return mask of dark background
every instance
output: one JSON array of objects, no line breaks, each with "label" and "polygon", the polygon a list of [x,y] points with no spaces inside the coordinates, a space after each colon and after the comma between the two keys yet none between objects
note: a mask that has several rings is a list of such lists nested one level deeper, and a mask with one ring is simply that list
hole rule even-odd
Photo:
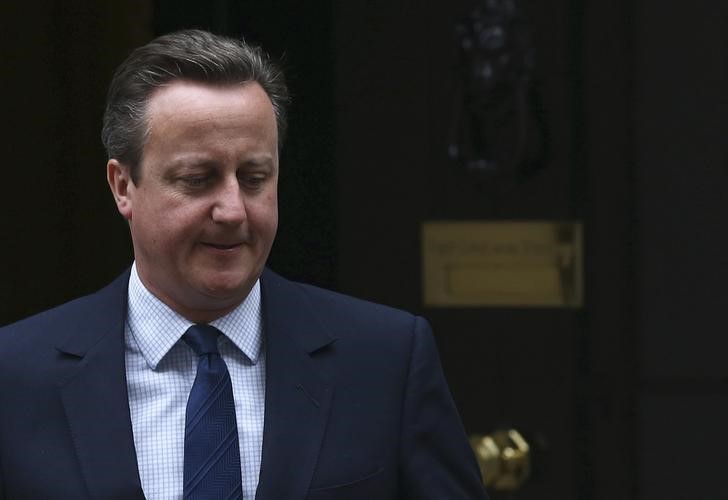
[{"label": "dark background", "polygon": [[[282,159],[279,233],[269,264],[284,275],[425,314],[434,326],[444,366],[468,432],[488,432],[502,425],[515,425],[531,436],[540,452],[534,477],[519,491],[494,497],[521,499],[715,499],[728,497],[722,471],[728,460],[724,423],[728,418],[728,349],[722,312],[728,304],[728,237],[724,227],[728,189],[726,98],[726,2],[699,0],[693,2],[565,0],[519,2],[533,37],[536,64],[533,83],[550,148],[536,173],[508,183],[473,178],[445,157],[456,71],[453,26],[477,3],[396,0],[296,1],[51,0],[2,4],[3,167],[0,224],[2,231],[0,325],[102,287],[131,262],[131,244],[105,183],[105,159],[99,137],[104,94],[112,72],[131,49],[164,32],[183,27],[201,27],[258,42],[283,61],[294,97],[289,137]],[[576,310],[490,309],[427,309],[421,302],[420,222],[428,220],[578,219],[585,223],[585,306]]]}]

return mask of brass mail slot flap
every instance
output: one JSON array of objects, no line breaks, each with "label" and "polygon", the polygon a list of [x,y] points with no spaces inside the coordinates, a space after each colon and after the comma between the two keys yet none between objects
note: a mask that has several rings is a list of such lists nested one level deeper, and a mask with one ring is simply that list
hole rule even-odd
[{"label": "brass mail slot flap", "polygon": [[580,307],[582,302],[582,223],[570,221],[493,221],[455,222],[433,221],[422,223],[423,280],[425,305],[432,306],[562,307]]}]

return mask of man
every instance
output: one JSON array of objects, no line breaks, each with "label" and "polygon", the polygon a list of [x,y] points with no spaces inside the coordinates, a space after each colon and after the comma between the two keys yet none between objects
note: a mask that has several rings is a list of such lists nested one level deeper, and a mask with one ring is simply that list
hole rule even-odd
[{"label": "man", "polygon": [[102,135],[108,153],[107,178],[120,214],[128,221],[135,255],[133,266],[102,291],[0,329],[0,498],[125,499],[141,498],[376,499],[393,498],[434,499],[485,498],[480,477],[443,377],[429,326],[422,318],[283,279],[264,267],[277,229],[278,153],[285,129],[288,94],[280,72],[259,50],[240,42],[193,30],[162,36],[132,53],[116,72],[109,91]]}]

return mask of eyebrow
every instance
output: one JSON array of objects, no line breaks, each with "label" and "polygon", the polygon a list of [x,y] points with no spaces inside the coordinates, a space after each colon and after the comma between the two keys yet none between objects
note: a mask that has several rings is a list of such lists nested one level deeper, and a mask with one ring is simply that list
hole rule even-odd
[{"label": "eyebrow", "polygon": [[268,155],[263,156],[255,158],[250,158],[243,161],[238,164],[238,168],[253,168],[260,167],[273,168],[275,165],[274,158]]},{"label": "eyebrow", "polygon": [[[166,166],[166,172],[165,176],[170,176],[185,170],[207,170],[220,168],[220,164],[215,160],[205,155],[192,154],[190,155],[183,155],[169,161]],[[250,157],[236,164],[236,169],[254,169],[261,168],[270,171],[276,171],[275,158],[271,155],[263,154],[258,156]]]},{"label": "eyebrow", "polygon": [[167,163],[167,166],[171,169],[202,167],[214,166],[216,162],[206,155],[194,154],[186,154],[174,158]]}]

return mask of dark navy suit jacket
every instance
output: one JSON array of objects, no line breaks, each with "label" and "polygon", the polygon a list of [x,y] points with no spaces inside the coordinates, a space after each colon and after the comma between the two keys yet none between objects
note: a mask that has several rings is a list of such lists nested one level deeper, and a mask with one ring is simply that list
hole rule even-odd
[{"label": "dark navy suit jacket", "polygon": [[[263,316],[266,347],[266,408],[258,499],[476,499],[485,498],[480,475],[444,379],[429,325],[420,317],[283,279],[266,269],[261,279]],[[143,499],[133,440],[124,367],[124,329],[129,271],[96,293],[0,329],[0,499]]]}]

